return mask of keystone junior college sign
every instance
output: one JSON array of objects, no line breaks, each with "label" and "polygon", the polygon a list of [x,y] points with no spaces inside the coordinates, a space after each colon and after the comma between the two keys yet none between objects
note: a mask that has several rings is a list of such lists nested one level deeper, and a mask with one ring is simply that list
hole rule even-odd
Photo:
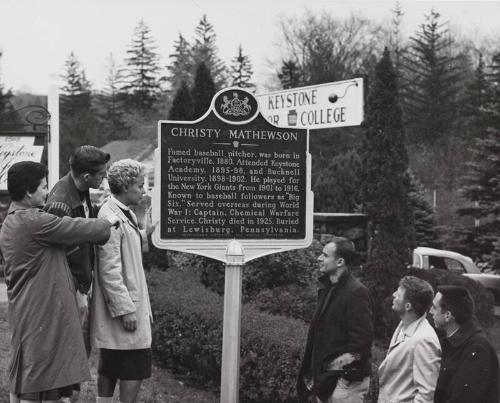
[{"label": "keystone junior college sign", "polygon": [[239,240],[245,251],[245,262],[267,254],[287,250],[307,247],[312,240],[313,194],[310,181],[311,159],[308,149],[308,130],[276,127],[267,121],[259,111],[258,102],[252,94],[238,88],[229,88],[216,94],[209,109],[204,116],[196,121],[159,121],[158,132],[158,148],[155,155],[155,187],[153,195],[153,208],[154,220],[159,220],[159,225],[152,236],[156,247],[198,254],[225,261],[226,248],[230,240]]},{"label": "keystone junior college sign", "polygon": [[267,120],[275,125],[280,126],[315,129],[351,126],[359,126],[363,120],[363,78],[356,78],[350,80],[334,82],[311,86],[278,91],[257,95],[260,111]]}]

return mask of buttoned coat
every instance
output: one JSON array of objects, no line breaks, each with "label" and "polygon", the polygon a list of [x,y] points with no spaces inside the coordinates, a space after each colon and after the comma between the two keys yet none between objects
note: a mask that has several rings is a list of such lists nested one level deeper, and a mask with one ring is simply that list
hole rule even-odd
[{"label": "buttoned coat", "polygon": [[0,232],[0,248],[4,261],[8,298],[9,322],[12,333],[12,359],[10,365],[10,392],[14,394],[45,391],[79,383],[90,379],[86,353],[79,318],[74,286],[66,259],[65,245],[77,244],[83,242],[105,242],[110,235],[109,222],[101,219],[61,218],[34,208],[28,208],[13,201]]},{"label": "buttoned coat", "polygon": [[443,358],[435,395],[435,403],[499,403],[499,365],[496,351],[479,326],[472,320],[461,326],[453,336],[442,339],[443,351]]},{"label": "buttoned coat", "polygon": [[392,337],[386,357],[379,367],[379,403],[403,403],[407,402],[424,403],[432,403],[434,398],[434,392],[439,372],[441,355],[440,343],[435,331],[423,315],[404,329],[401,321]]},{"label": "buttoned coat", "polygon": [[[299,373],[297,388],[298,388],[299,401],[306,401],[308,393],[305,388],[304,378],[313,377],[315,386],[314,391],[320,399],[325,400],[333,393],[338,376],[351,380],[361,380],[371,373],[371,347],[373,339],[373,303],[368,289],[346,270],[341,276],[336,284],[332,286],[326,275],[321,278],[318,293],[318,304],[308,334],[305,353]],[[357,353],[362,358],[349,365],[345,373],[334,374],[326,370],[328,366],[335,358],[345,353]]]},{"label": "buttoned coat", "polygon": [[[111,197],[104,203],[99,212],[98,217],[117,216],[121,221],[119,227],[111,229],[111,235],[107,243],[97,247],[97,260],[91,309],[91,337],[93,347],[111,349],[125,350],[149,348],[151,344],[151,330],[152,314],[146,280],[142,262],[142,241],[146,239],[145,231],[139,229],[135,214],[130,210],[133,220],[129,220]],[[121,316],[135,312],[137,317],[137,327],[135,331],[128,331],[124,329]]]}]

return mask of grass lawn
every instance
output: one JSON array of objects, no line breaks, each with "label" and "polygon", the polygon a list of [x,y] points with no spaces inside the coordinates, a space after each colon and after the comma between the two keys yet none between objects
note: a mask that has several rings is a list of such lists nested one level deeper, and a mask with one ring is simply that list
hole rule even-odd
[{"label": "grass lawn", "polygon": [[[168,371],[157,367],[153,367],[153,375],[151,379],[145,381],[142,386],[138,402],[145,403],[190,403],[194,402],[205,403],[214,403],[219,402],[219,397],[204,391],[194,389],[187,387],[180,381],[175,379],[173,375]],[[10,335],[7,320],[7,308],[6,303],[0,303],[0,402],[9,402],[8,385],[8,368],[10,357],[9,351],[10,347]],[[88,403],[95,402],[96,386],[96,364],[98,359],[96,351],[92,353],[90,360],[92,379],[93,380],[83,385],[79,402],[84,403]],[[119,393],[116,390],[115,396]]]}]

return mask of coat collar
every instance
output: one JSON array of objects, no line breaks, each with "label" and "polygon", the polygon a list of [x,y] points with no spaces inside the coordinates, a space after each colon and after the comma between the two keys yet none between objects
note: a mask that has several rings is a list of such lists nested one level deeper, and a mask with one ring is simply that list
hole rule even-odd
[{"label": "coat collar", "polygon": [[135,215],[132,210],[129,210],[134,220],[134,221],[129,220],[129,218],[125,215],[123,211],[119,206],[117,202],[117,200],[112,197],[110,197],[107,202],[110,209],[122,222],[127,222],[131,224],[135,229],[139,229],[137,223],[137,219]]},{"label": "coat collar", "polygon": [[69,199],[70,207],[73,209],[83,205],[83,199],[88,191],[84,192],[80,191],[77,187],[71,175],[71,172],[68,172],[66,176],[62,177],[60,181],[64,186],[67,190],[67,195],[66,195]]},{"label": "coat collar", "polygon": [[333,286],[340,286],[344,284],[350,276],[349,270],[347,268],[341,275],[338,279],[336,283],[332,283],[330,280],[330,275],[326,274],[321,275],[318,279],[318,288],[321,289],[329,288]]},{"label": "coat collar", "polygon": [[456,348],[465,343],[469,338],[478,333],[482,331],[481,327],[473,320],[469,320],[469,321],[465,323],[459,328],[457,332],[447,339],[452,347]]},{"label": "coat collar", "polygon": [[402,320],[398,325],[394,333],[389,349],[391,349],[408,339],[412,337],[420,327],[426,319],[426,314],[424,314],[409,325],[405,329],[403,326]]},{"label": "coat collar", "polygon": [[33,207],[31,206],[30,206],[20,201],[12,201],[8,209],[8,214],[12,213],[18,210],[25,210]]}]

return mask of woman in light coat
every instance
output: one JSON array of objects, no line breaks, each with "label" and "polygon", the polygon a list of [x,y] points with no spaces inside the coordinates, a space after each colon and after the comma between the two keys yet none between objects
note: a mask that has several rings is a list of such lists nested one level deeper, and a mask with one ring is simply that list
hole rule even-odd
[{"label": "woman in light coat", "polygon": [[11,402],[48,402],[71,396],[73,385],[90,379],[86,353],[79,316],[74,285],[66,257],[66,246],[89,242],[104,243],[110,236],[110,226],[117,222],[116,216],[109,220],[65,217],[61,218],[40,210],[47,198],[47,168],[39,163],[24,160],[13,165],[8,172],[7,183],[12,202],[0,232],[0,251],[3,258],[8,298],[9,323],[12,334],[12,357],[9,372]]},{"label": "woman in light coat", "polygon": [[148,231],[140,229],[135,215],[129,207],[140,202],[144,194],[144,181],[145,171],[143,165],[133,160],[126,159],[115,162],[108,171],[108,180],[111,196],[101,207],[98,217],[106,217],[116,215],[121,221],[120,226],[112,230],[109,242],[97,248],[97,263],[91,311],[91,330],[93,346],[100,349],[100,356],[98,370],[98,403],[112,402],[116,382],[120,379],[120,402],[133,403],[138,393],[142,380],[151,377],[151,328],[152,316],[148,291],[142,261],[142,243],[147,241],[147,232],[153,231],[149,220]]}]

